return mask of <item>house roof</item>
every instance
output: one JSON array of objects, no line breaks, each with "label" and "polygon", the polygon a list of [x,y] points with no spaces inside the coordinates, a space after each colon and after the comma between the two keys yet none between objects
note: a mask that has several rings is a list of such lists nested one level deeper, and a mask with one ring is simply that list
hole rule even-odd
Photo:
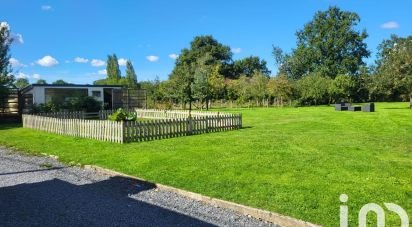
[{"label": "house roof", "polygon": [[121,88],[124,86],[120,85],[98,85],[80,84],[31,84],[21,89],[22,94],[23,93],[30,90],[34,87],[44,87],[57,88],[61,87],[68,88],[74,87],[72,88],[90,87],[110,88]]}]

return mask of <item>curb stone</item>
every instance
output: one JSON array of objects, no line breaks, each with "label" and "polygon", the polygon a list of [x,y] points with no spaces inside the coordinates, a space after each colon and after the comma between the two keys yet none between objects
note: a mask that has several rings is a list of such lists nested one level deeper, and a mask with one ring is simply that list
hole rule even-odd
[{"label": "curb stone", "polygon": [[91,169],[101,173],[111,176],[120,176],[139,181],[139,182],[151,185],[160,190],[166,191],[178,194],[189,198],[195,200],[203,202],[210,205],[228,209],[233,210],[243,215],[247,216],[251,216],[255,218],[263,220],[268,222],[275,223],[283,227],[321,227],[321,225],[314,224],[287,216],[265,210],[255,208],[227,201],[206,196],[196,193],[176,188],[169,186],[151,182],[144,179],[132,176],[115,171],[92,165],[85,165],[84,168],[87,169]]}]

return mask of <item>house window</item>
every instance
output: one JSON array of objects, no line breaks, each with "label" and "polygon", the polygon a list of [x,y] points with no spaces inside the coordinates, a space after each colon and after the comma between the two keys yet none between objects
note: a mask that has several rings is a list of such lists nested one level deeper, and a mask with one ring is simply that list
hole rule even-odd
[{"label": "house window", "polygon": [[101,98],[101,91],[92,91],[92,96],[97,98]]}]

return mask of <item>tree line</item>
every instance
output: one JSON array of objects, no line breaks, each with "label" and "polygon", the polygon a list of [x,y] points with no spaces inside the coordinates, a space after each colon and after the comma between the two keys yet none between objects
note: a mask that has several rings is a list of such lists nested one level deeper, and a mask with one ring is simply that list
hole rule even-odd
[{"label": "tree line", "polygon": [[152,105],[160,104],[175,105],[179,104],[185,107],[187,103],[195,102],[199,106],[208,108],[209,104],[216,100],[221,100],[243,104],[259,106],[268,105],[316,105],[340,102],[395,101],[405,101],[409,99],[412,104],[412,36],[402,37],[392,35],[390,39],[382,41],[378,48],[377,59],[375,65],[367,66],[364,60],[371,55],[364,40],[368,37],[366,30],[356,30],[361,18],[356,13],[342,10],[337,7],[330,7],[325,11],[320,11],[315,14],[313,19],[296,32],[297,46],[289,53],[285,53],[280,47],[272,46],[273,57],[277,65],[278,71],[277,75],[271,76],[265,61],[255,56],[233,61],[229,46],[222,44],[209,35],[195,37],[188,48],[184,48],[176,60],[174,68],[167,81],[154,80],[142,82],[142,87],[148,91]]}]

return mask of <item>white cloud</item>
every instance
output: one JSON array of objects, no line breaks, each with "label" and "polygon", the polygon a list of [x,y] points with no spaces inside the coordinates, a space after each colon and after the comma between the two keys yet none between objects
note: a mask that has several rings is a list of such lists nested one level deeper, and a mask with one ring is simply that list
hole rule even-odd
[{"label": "white cloud", "polygon": [[101,70],[100,70],[96,73],[99,75],[106,75],[107,74],[107,70],[105,69]]},{"label": "white cloud", "polygon": [[16,76],[17,79],[23,78],[28,79],[29,77],[29,75],[21,72],[19,72]]},{"label": "white cloud", "polygon": [[45,11],[49,11],[52,10],[52,6],[48,5],[42,5],[41,8],[41,10]]},{"label": "white cloud", "polygon": [[178,55],[174,53],[170,54],[167,56],[172,59],[177,59],[179,55]]},{"label": "white cloud", "polygon": [[147,60],[151,62],[155,62],[159,60],[159,57],[158,56],[150,55],[146,57]]},{"label": "white cloud", "polygon": [[90,61],[88,59],[80,57],[76,57],[75,59],[74,57],[74,62],[81,63],[87,63]]},{"label": "white cloud", "polygon": [[27,79],[33,78],[31,79],[40,79],[41,77],[40,75],[36,73],[31,75],[30,74],[22,73],[24,72],[19,72],[18,74],[17,72],[16,78],[18,79],[22,78]]},{"label": "white cloud", "polygon": [[25,67],[28,66],[22,63],[18,60],[14,58],[10,58],[9,61],[9,62],[12,66],[13,67],[18,68]]},{"label": "white cloud", "polygon": [[12,34],[13,39],[16,43],[23,44],[24,42],[22,34],[16,33],[17,34]]},{"label": "white cloud", "polygon": [[126,66],[127,60],[128,59],[121,58],[119,59],[118,60],[118,64],[121,66]]},{"label": "white cloud", "polygon": [[56,59],[49,55],[48,55],[36,61],[36,63],[42,66],[47,67],[51,67],[56,65],[60,63],[56,60]]},{"label": "white cloud", "polygon": [[240,48],[231,48],[231,51],[235,54],[237,54],[241,52],[243,50]]},{"label": "white cloud", "polygon": [[105,61],[98,59],[92,59],[91,61],[91,65],[95,67],[105,66],[103,65],[105,65]]},{"label": "white cloud", "polygon": [[386,29],[396,29],[400,27],[400,25],[395,21],[390,21],[388,22],[387,22],[381,25],[381,28]]}]

